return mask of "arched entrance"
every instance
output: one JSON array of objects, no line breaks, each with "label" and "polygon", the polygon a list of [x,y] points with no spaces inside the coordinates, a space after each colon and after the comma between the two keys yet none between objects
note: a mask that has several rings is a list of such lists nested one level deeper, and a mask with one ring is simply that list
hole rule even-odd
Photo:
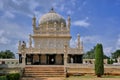
[{"label": "arched entrance", "polygon": [[55,60],[55,55],[54,54],[50,54],[49,56],[48,54],[48,60],[49,64],[53,65],[54,63],[55,65],[56,58]]}]

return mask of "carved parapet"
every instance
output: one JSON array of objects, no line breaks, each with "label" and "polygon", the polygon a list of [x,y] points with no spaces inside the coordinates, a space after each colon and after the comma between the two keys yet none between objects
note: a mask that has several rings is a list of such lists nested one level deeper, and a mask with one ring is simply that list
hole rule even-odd
[{"label": "carved parapet", "polygon": [[82,52],[81,49],[75,48],[69,48],[68,50],[68,54],[83,54],[83,50]]},{"label": "carved parapet", "polygon": [[45,54],[47,53],[52,54],[54,53],[59,54],[64,53],[63,49],[45,49],[33,48],[29,49],[31,48],[26,48],[26,53],[29,54],[33,53],[36,54],[40,53]]}]

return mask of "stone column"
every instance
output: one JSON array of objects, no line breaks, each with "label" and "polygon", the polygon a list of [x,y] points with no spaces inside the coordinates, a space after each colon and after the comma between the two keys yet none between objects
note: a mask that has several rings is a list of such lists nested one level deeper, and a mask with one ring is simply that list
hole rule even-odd
[{"label": "stone column", "polygon": [[28,55],[26,54],[25,62],[26,66],[28,62],[27,63]]},{"label": "stone column", "polygon": [[65,45],[64,48],[64,68],[65,76],[67,76],[67,53],[68,53],[67,49],[67,45]]},{"label": "stone column", "polygon": [[48,60],[49,60],[48,54],[46,54],[46,64],[49,64]]},{"label": "stone column", "polygon": [[64,64],[66,67],[67,63],[67,45],[65,45],[64,48]]},{"label": "stone column", "polygon": [[23,41],[21,47],[22,60],[22,65],[20,66],[24,68],[25,67],[25,63],[26,59],[25,61],[26,57],[26,45],[25,41]]},{"label": "stone column", "polygon": [[19,54],[19,63],[22,63],[22,56],[23,55]]},{"label": "stone column", "polygon": [[63,59],[64,54],[61,54],[62,60],[62,66],[64,63],[64,57]]},{"label": "stone column", "polygon": [[25,67],[26,58],[26,54],[24,49],[22,52],[22,67]]},{"label": "stone column", "polygon": [[39,54],[38,53],[39,57],[39,64],[41,64],[41,55]]},{"label": "stone column", "polygon": [[33,65],[33,54],[31,54],[31,65]]}]

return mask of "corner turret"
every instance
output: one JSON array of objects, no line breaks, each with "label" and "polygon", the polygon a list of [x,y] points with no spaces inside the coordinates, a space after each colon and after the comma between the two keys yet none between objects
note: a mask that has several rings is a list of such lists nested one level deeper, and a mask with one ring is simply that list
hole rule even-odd
[{"label": "corner turret", "polygon": [[33,29],[36,29],[36,18],[34,14],[34,17],[32,19],[32,23]]},{"label": "corner turret", "polygon": [[67,25],[67,26],[70,31],[71,21],[70,14],[69,16],[68,14]]}]

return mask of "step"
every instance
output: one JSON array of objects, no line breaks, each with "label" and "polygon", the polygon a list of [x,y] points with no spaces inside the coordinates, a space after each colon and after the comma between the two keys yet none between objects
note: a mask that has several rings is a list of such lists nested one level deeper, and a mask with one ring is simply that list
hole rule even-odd
[{"label": "step", "polygon": [[64,75],[56,75],[58,76],[54,75],[26,75],[23,77],[64,77]]},{"label": "step", "polygon": [[64,70],[64,68],[57,68],[59,69],[53,68],[25,68],[25,70]]},{"label": "step", "polygon": [[55,72],[59,73],[60,72],[64,72],[64,70],[58,71],[50,70],[52,71],[47,70],[47,71],[42,70],[42,71],[37,70],[39,71],[32,71],[28,70],[30,71],[23,71],[26,72]]},{"label": "step", "polygon": [[64,71],[64,67],[25,67],[24,71],[25,70],[24,72],[24,76],[27,77],[64,77],[65,76]]}]

